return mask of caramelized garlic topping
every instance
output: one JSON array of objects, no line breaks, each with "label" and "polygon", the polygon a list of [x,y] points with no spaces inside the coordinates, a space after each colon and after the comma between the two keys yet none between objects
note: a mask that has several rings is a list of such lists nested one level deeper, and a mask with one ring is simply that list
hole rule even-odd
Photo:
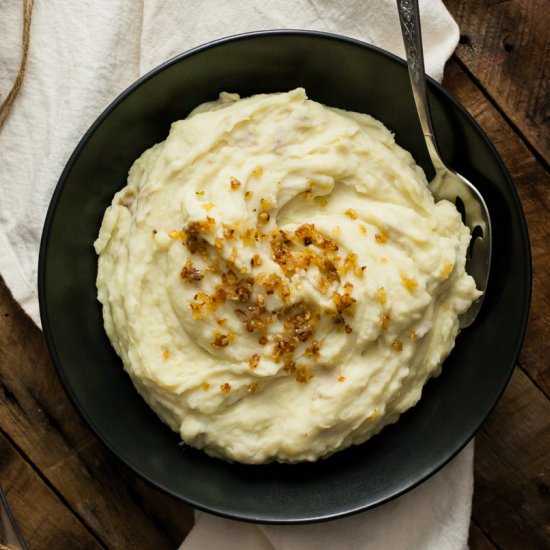
[{"label": "caramelized garlic topping", "polygon": [[97,285],[107,334],[139,393],[164,421],[190,445],[204,449],[208,454],[247,463],[312,461],[369,438],[417,402],[427,379],[438,371],[458,335],[458,316],[480,295],[463,267],[470,236],[453,204],[443,201],[435,204],[424,175],[408,153],[395,144],[392,134],[373,117],[326,107],[308,99],[302,88],[286,93],[239,98],[233,94],[222,94],[218,102],[201,106],[187,118],[174,123],[166,140],[145,151],[131,168],[126,187],[116,194],[105,215],[95,247],[99,257]]}]

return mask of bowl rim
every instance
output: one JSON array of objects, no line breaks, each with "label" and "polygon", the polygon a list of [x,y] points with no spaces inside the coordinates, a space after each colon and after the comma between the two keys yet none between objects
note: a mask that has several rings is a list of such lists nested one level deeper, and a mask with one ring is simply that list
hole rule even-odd
[{"label": "bowl rim", "polygon": [[428,89],[434,88],[462,113],[484,142],[501,171],[506,182],[514,203],[518,207],[518,220],[522,244],[526,252],[525,276],[528,283],[526,290],[526,302],[522,312],[520,335],[516,343],[512,361],[495,394],[496,398],[489,408],[487,414],[472,424],[472,428],[462,443],[453,449],[438,463],[428,471],[421,473],[414,482],[366,505],[350,506],[346,511],[307,517],[266,518],[232,513],[200,502],[179,493],[147,476],[119,454],[103,435],[83,407],[71,386],[62,366],[50,328],[50,316],[47,305],[45,276],[48,246],[53,222],[59,201],[70,173],[87,143],[98,128],[123,100],[149,80],[173,65],[202,52],[229,43],[253,39],[264,36],[281,37],[311,37],[347,43],[376,53],[406,68],[406,61],[394,54],[377,46],[352,37],[330,32],[302,29],[281,29],[252,31],[230,35],[207,42],[176,55],[153,68],[129,85],[106,106],[85,132],[71,154],[62,171],[51,197],[44,222],[39,249],[37,284],[41,323],[48,350],[56,372],[72,404],[93,434],[108,450],[118,463],[129,469],[138,477],[159,490],[196,509],[229,519],[261,524],[299,524],[318,523],[347,517],[368,510],[395,499],[417,487],[433,476],[454,459],[473,438],[496,406],[508,384],[514,370],[524,339],[529,315],[532,291],[532,260],[527,223],[518,192],[506,167],[494,145],[474,118],[454,96],[433,78],[427,75]]}]

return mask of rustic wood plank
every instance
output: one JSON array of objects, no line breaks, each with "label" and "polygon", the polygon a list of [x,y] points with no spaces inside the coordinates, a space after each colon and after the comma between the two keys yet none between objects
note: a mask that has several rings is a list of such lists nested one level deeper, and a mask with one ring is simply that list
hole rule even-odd
[{"label": "rustic wood plank", "polygon": [[445,87],[454,94],[476,119],[493,143],[506,164],[516,186],[526,217],[529,229],[533,262],[533,292],[528,327],[520,358],[521,365],[544,391],[547,397],[550,397],[550,322],[550,209],[550,176],[520,138],[457,63],[452,61],[446,67],[444,82]]},{"label": "rustic wood plank", "polygon": [[4,436],[0,432],[0,477],[4,492],[25,540],[30,548],[44,548],[59,549],[64,548],[99,549],[104,547],[85,527],[58,498]]},{"label": "rustic wood plank", "polygon": [[473,503],[473,519],[500,549],[507,550],[545,549],[550,547],[550,402],[521,369],[516,369],[502,398],[476,438],[475,463],[475,483]]},{"label": "rustic wood plank", "polygon": [[471,521],[470,526],[468,543],[470,550],[494,550],[497,548],[483,532],[477,525],[474,521]]},{"label": "rustic wood plank", "polygon": [[[192,512],[190,508],[141,484],[125,482],[120,471],[121,467],[85,426],[70,403],[49,360],[42,334],[14,301],[1,280],[0,285],[0,427],[25,454],[92,532],[105,544],[112,548],[172,548],[183,539],[192,522]],[[169,530],[162,528],[165,524],[171,525]]]},{"label": "rustic wood plank", "polygon": [[447,0],[446,5],[460,27],[462,39],[456,53],[459,58],[508,117],[546,161],[550,162],[550,117],[548,113],[550,85],[550,35],[548,28],[550,17],[550,3],[546,0],[512,0],[500,1],[474,0]]},{"label": "rustic wood plank", "polygon": [[157,490],[125,469],[121,474],[126,483],[131,499],[145,510],[153,520],[157,528],[164,532],[178,547],[194,525],[194,515],[192,510],[168,495]]}]

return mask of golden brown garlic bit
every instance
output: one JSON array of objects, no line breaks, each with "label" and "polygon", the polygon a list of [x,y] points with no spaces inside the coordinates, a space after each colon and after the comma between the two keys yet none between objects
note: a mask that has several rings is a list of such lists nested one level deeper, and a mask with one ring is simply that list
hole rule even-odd
[{"label": "golden brown garlic bit", "polygon": [[[314,334],[316,327],[320,320],[320,315],[317,311],[313,311],[310,305],[303,301],[282,308],[279,313],[279,316],[283,322],[283,334],[280,334],[275,337],[275,343],[272,349],[272,357],[275,362],[279,362],[283,358],[284,366],[284,370],[288,373],[293,373],[296,369],[296,365],[293,359],[293,353],[297,349],[301,342],[305,342]],[[320,348],[319,342],[315,341],[306,349],[306,354],[312,356],[317,356]]]},{"label": "golden brown garlic bit", "polygon": [[222,393],[225,394],[226,394],[230,393],[231,389],[231,384],[230,384],[226,382],[226,383],[221,384],[220,388]]},{"label": "golden brown garlic bit", "polygon": [[352,328],[350,325],[346,324],[344,327],[345,331],[347,334],[351,334],[353,329]]},{"label": "golden brown garlic bit", "polygon": [[203,319],[207,311],[207,305],[209,297],[205,292],[200,292],[195,295],[193,300],[190,304],[193,319]]},{"label": "golden brown garlic bit", "polygon": [[350,219],[355,220],[358,218],[357,213],[352,209],[350,208],[345,211],[345,215],[349,217]]},{"label": "golden brown garlic bit", "polygon": [[388,238],[386,233],[385,232],[375,233],[375,241],[380,244],[383,244],[387,242]]},{"label": "golden brown garlic bit", "polygon": [[252,172],[252,176],[255,177],[261,177],[263,174],[263,167],[260,165],[258,165]]},{"label": "golden brown garlic bit", "polygon": [[270,218],[270,214],[267,212],[260,212],[258,215],[258,226],[262,226],[267,224],[269,222]]},{"label": "golden brown garlic bit", "polygon": [[268,295],[276,293],[286,302],[290,299],[291,293],[288,283],[275,273],[269,274],[262,272],[258,274],[255,280],[256,284],[263,287]]},{"label": "golden brown garlic bit", "polygon": [[306,348],[305,353],[308,356],[315,358],[316,360],[319,358],[320,352],[320,344],[317,340],[313,340],[311,344]]},{"label": "golden brown garlic bit", "polygon": [[254,382],[247,386],[247,392],[250,393],[254,393],[256,392],[258,387],[258,383]]},{"label": "golden brown garlic bit", "polygon": [[324,208],[326,207],[328,203],[328,199],[327,199],[324,197],[320,197],[319,199],[319,203],[322,208]]},{"label": "golden brown garlic bit", "polygon": [[338,245],[331,239],[322,233],[316,230],[314,224],[304,224],[297,228],[294,235],[298,238],[310,237],[313,243],[320,248],[326,251],[338,251]]},{"label": "golden brown garlic bit", "polygon": [[251,266],[253,267],[257,267],[261,266],[263,262],[261,256],[260,258],[259,254],[254,254],[251,260]]},{"label": "golden brown garlic bit", "polygon": [[204,391],[208,391],[210,387],[210,384],[206,382],[204,382],[204,384],[203,382],[201,386],[203,390]]},{"label": "golden brown garlic bit", "polygon": [[309,367],[306,365],[301,365],[297,367],[296,376],[296,380],[300,383],[307,383],[315,376],[309,371]]},{"label": "golden brown garlic bit", "polygon": [[317,289],[323,294],[326,294],[329,288],[330,284],[327,278],[321,276],[318,281],[317,285]]},{"label": "golden brown garlic bit", "polygon": [[320,271],[330,283],[335,281],[340,282],[340,277],[337,269],[333,262],[327,258],[323,258],[318,267]]},{"label": "golden brown garlic bit", "polygon": [[283,370],[288,373],[294,373],[296,370],[296,362],[290,359],[286,359],[284,365]]},{"label": "golden brown garlic bit", "polygon": [[164,360],[168,360],[170,356],[170,353],[168,349],[164,348],[163,351],[163,356]]},{"label": "golden brown garlic bit", "polygon": [[401,352],[403,348],[403,345],[401,341],[399,340],[395,340],[392,344],[392,346],[396,352]]},{"label": "golden brown garlic bit", "polygon": [[409,278],[402,276],[402,283],[405,288],[411,292],[415,290],[418,286],[418,282],[414,279]]},{"label": "golden brown garlic bit", "polygon": [[231,340],[230,335],[216,332],[213,335],[213,339],[211,342],[211,346],[215,349],[220,349],[220,348],[228,346]]},{"label": "golden brown garlic bit", "polygon": [[250,200],[252,197],[253,193],[250,191],[246,191],[244,196],[245,200]]},{"label": "golden brown garlic bit", "polygon": [[349,271],[355,269],[357,260],[357,255],[353,253],[348,253],[345,258],[343,264],[339,270],[340,277],[341,276],[347,274]]},{"label": "golden brown garlic bit", "polygon": [[283,321],[283,325],[286,333],[296,336],[302,342],[306,341],[313,333],[320,319],[320,315],[314,309],[313,312],[311,306],[304,301],[299,302],[285,307],[281,310],[280,315]]},{"label": "golden brown garlic bit", "polygon": [[241,309],[235,310],[236,315],[243,324],[248,332],[253,332],[263,334],[267,331],[267,326],[274,321],[274,317],[266,309],[264,296],[257,294],[255,303],[250,303],[245,310]]},{"label": "golden brown garlic bit", "polygon": [[343,382],[345,381],[345,377],[344,376],[340,376],[338,379],[338,382]]},{"label": "golden brown garlic bit", "polygon": [[285,356],[291,356],[296,349],[299,345],[299,341],[297,337],[289,335],[276,335],[276,342],[273,347],[272,352],[272,357],[275,362],[279,362],[280,359]]},{"label": "golden brown garlic bit", "polygon": [[204,276],[204,273],[193,266],[191,259],[188,259],[185,265],[182,269],[180,273],[180,277],[184,280],[186,280],[190,282],[194,282],[202,280]]},{"label": "golden brown garlic bit", "polygon": [[241,187],[241,183],[237,178],[233,177],[231,177],[230,180],[230,186],[232,190],[236,190],[240,188]]},{"label": "golden brown garlic bit", "polygon": [[223,224],[223,235],[225,239],[230,240],[234,240],[236,237],[236,229],[225,224]]},{"label": "golden brown garlic bit", "polygon": [[359,229],[362,234],[365,235],[367,234],[367,230],[365,225],[363,224],[359,224]]},{"label": "golden brown garlic bit", "polygon": [[388,329],[388,324],[390,319],[389,315],[385,314],[384,313],[381,317],[380,327],[382,331],[386,332]]},{"label": "golden brown garlic bit", "polygon": [[[325,280],[319,280],[319,287],[322,293],[328,291],[328,283],[339,280],[338,271],[334,263],[340,259],[335,254],[339,245],[316,230],[313,224],[304,224],[296,229],[293,235],[282,230],[277,230],[272,233],[270,243],[272,250],[272,258],[282,269],[286,277],[291,277],[299,271],[306,271],[313,266],[317,266]],[[296,241],[301,241],[305,247],[316,246],[322,249],[321,253],[308,249],[304,251],[296,251]]]},{"label": "golden brown garlic bit", "polygon": [[354,286],[351,282],[347,281],[343,286],[344,290],[346,294],[350,294],[354,287]]},{"label": "golden brown garlic bit", "polygon": [[272,251],[272,258],[283,270],[283,271],[287,276],[291,274],[296,270],[293,261],[293,256],[291,249],[294,244],[289,235],[284,231],[279,229],[273,233],[270,240],[270,244]]},{"label": "golden brown garlic bit", "polygon": [[205,271],[211,273],[219,273],[220,271],[220,260],[216,258],[213,262],[209,264],[205,267]]},{"label": "golden brown garlic bit", "polygon": [[252,228],[248,228],[250,229],[247,229],[241,233],[240,238],[245,245],[254,245],[259,239],[259,235],[257,239],[256,237],[258,232]]},{"label": "golden brown garlic bit", "polygon": [[439,275],[439,278],[443,280],[447,279],[452,271],[454,267],[453,265],[450,261],[446,260],[445,259],[443,266],[443,267]]},{"label": "golden brown garlic bit", "polygon": [[223,293],[227,299],[241,303],[247,302],[251,297],[254,285],[254,279],[250,277],[240,278],[240,280],[233,270],[229,270],[222,274],[222,284],[217,287],[218,291]]},{"label": "golden brown garlic bit", "polygon": [[[315,265],[320,273],[317,286],[321,293],[326,293],[333,282],[340,282],[340,276],[356,268],[357,256],[353,253],[348,253],[340,266],[340,259],[336,254],[338,247],[337,243],[320,232],[316,230],[314,224],[303,224],[296,229],[293,235],[282,230],[278,230],[272,233],[270,244],[273,252],[273,260],[280,266],[287,277],[291,277],[300,270],[306,270]],[[350,295],[354,285],[347,281],[344,285],[344,294],[333,293],[333,300],[336,306],[336,312],[329,313],[335,323],[344,325],[345,321],[342,314],[346,309],[348,313],[353,313],[352,307],[356,300]],[[287,347],[293,343],[283,339],[276,344],[275,354],[288,353]],[[305,247],[314,246],[321,249],[320,253],[315,249],[297,252],[296,247],[300,239]],[[350,333],[352,328],[348,326],[345,332]]]},{"label": "golden brown garlic bit", "polygon": [[417,334],[414,330],[409,333],[409,340],[411,341],[415,341],[417,338]]},{"label": "golden brown garlic bit", "polygon": [[199,235],[202,232],[212,231],[215,225],[215,220],[212,218],[207,216],[206,220],[201,222],[195,221],[188,224],[187,228],[183,233],[184,242],[189,250],[193,254],[199,252],[201,253],[206,252],[208,243]]},{"label": "golden brown garlic bit", "polygon": [[387,300],[387,296],[384,287],[379,287],[376,292],[375,296],[378,302],[382,305],[386,304]]},{"label": "golden brown garlic bit", "polygon": [[257,353],[254,353],[249,360],[249,367],[252,369],[256,368],[260,361],[261,356]]},{"label": "golden brown garlic bit", "polygon": [[193,300],[190,304],[193,314],[193,319],[203,319],[207,314],[215,312],[217,308],[225,302],[226,298],[225,292],[221,289],[219,284],[214,293],[210,295],[201,291],[195,295]]},{"label": "golden brown garlic bit", "polygon": [[348,294],[344,294],[342,295],[335,291],[332,296],[337,312],[341,313],[345,310],[352,307],[356,303],[356,299]]}]

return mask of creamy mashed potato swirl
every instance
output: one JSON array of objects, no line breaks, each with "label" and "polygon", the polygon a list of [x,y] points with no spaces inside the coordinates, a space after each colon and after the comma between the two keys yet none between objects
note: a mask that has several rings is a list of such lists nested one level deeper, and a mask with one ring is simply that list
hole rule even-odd
[{"label": "creamy mashed potato swirl", "polygon": [[246,463],[312,461],[368,439],[417,402],[427,379],[435,374],[452,348],[458,332],[458,317],[479,295],[472,278],[465,273],[465,258],[470,235],[454,205],[444,200],[435,204],[423,173],[409,153],[395,144],[392,134],[371,116],[332,109],[307,99],[304,89],[245,98],[223,93],[218,102],[199,107],[188,118],[174,123],[166,140],[145,151],[130,169],[128,181],[106,212],[95,247],[99,257],[97,285],[107,333],[140,395],[187,444],[205,450],[208,454]]}]

